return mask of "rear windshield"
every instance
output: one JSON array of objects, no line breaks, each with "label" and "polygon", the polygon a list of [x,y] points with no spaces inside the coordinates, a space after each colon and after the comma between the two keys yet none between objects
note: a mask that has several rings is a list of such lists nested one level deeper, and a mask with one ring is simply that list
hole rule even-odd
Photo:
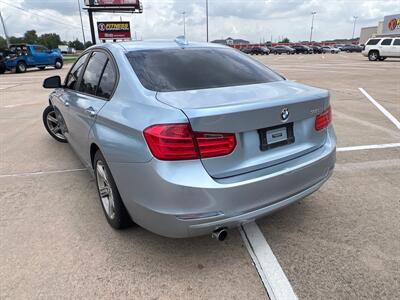
[{"label": "rear windshield", "polygon": [[150,90],[162,92],[201,89],[264,83],[283,80],[280,76],[260,63],[257,62],[238,51],[230,49],[201,48],[186,48],[184,49],[172,49],[152,50],[132,51],[127,53],[127,57],[133,69],[144,87]]}]

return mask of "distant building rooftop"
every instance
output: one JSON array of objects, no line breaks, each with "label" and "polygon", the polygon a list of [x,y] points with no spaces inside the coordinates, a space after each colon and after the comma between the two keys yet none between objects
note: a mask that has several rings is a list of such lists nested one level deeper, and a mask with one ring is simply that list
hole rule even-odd
[{"label": "distant building rooftop", "polygon": [[214,43],[226,45],[237,45],[250,44],[250,42],[246,40],[240,39],[234,39],[230,37],[226,38],[228,39],[221,39],[212,41],[212,43]]}]

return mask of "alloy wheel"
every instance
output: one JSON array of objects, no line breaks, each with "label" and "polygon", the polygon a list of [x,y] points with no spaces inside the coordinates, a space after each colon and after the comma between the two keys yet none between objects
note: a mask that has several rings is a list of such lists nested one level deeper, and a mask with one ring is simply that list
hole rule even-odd
[{"label": "alloy wheel", "polygon": [[59,120],[57,119],[55,111],[53,110],[47,114],[46,120],[48,127],[53,134],[60,139],[65,140],[65,137],[62,132]]},{"label": "alloy wheel", "polygon": [[114,197],[110,183],[110,180],[104,163],[102,160],[98,160],[96,164],[96,172],[97,184],[99,193],[103,207],[107,215],[111,219],[115,219],[115,208]]}]

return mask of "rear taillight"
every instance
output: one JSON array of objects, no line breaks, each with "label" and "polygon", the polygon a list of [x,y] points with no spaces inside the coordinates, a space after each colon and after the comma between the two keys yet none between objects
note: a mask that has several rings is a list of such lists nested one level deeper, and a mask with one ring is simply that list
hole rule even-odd
[{"label": "rear taillight", "polygon": [[200,154],[200,158],[207,158],[221,156],[229,154],[233,151],[236,146],[236,139],[234,134],[230,133],[207,133],[195,132],[194,134]]},{"label": "rear taillight", "polygon": [[236,139],[234,134],[228,133],[213,133],[193,132],[189,124],[160,124],[149,127],[144,130],[144,137],[152,153],[157,159],[164,160],[184,160],[215,157],[230,154],[236,146]]},{"label": "rear taillight", "polygon": [[332,119],[332,111],[330,105],[324,112],[316,116],[315,123],[315,128],[318,132],[319,131],[325,128],[331,123]]}]

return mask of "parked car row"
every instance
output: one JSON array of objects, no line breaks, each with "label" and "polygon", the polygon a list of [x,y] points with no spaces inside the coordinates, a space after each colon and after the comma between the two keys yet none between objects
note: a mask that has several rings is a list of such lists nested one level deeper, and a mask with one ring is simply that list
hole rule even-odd
[{"label": "parked car row", "polygon": [[255,47],[251,48],[242,48],[241,51],[247,54],[256,55],[269,55],[271,51],[270,50],[269,48],[265,47]]},{"label": "parked car row", "polygon": [[331,46],[309,45],[311,46],[299,44],[297,45],[290,45],[292,46],[281,45],[266,47],[249,47],[239,49],[243,52],[247,54],[253,55],[286,54],[290,55],[291,54],[313,54],[329,53],[336,54],[342,51],[350,53],[355,52],[361,52],[363,47],[356,45],[341,45]]}]

